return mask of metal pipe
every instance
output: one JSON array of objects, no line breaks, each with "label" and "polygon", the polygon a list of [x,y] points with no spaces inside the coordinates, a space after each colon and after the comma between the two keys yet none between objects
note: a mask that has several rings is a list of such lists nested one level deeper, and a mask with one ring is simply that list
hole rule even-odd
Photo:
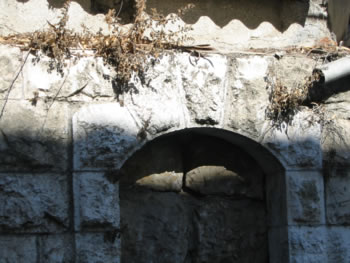
[{"label": "metal pipe", "polygon": [[332,82],[336,81],[350,75],[350,56],[348,56],[338,60],[328,63],[318,67],[314,70],[314,74],[319,74],[320,78],[319,83],[322,84],[328,84]]}]

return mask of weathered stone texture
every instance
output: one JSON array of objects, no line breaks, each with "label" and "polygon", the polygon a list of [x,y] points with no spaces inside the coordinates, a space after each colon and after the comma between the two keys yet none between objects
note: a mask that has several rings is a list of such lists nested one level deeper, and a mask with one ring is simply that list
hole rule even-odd
[{"label": "weathered stone texture", "polygon": [[68,123],[69,119],[68,104],[59,102],[52,102],[46,103],[40,100],[35,107],[30,101],[23,101],[11,100],[7,102],[3,115],[0,120],[0,171],[12,171],[53,170],[58,171],[66,170],[68,166],[68,148],[69,132]]},{"label": "weathered stone texture", "polygon": [[129,92],[119,97],[127,106],[132,112],[136,116],[140,119],[138,125],[145,127],[145,132],[152,134],[152,135],[172,129],[183,128],[188,118],[181,88],[181,84],[179,81],[180,74],[178,65],[185,55],[176,56],[172,54],[164,54],[159,61],[150,63],[152,66],[147,67],[144,75],[134,76],[129,84]]},{"label": "weathered stone texture", "polygon": [[167,262],[171,263],[180,262],[184,262],[187,254],[187,250],[190,237],[190,229],[191,227],[186,210],[186,206],[182,201],[182,197],[175,193],[160,192],[154,195],[151,191],[135,191],[123,189],[121,193],[121,228],[123,229],[122,240],[122,261],[146,263],[151,262]]},{"label": "weathered stone texture", "polygon": [[274,153],[287,168],[307,168],[320,169],[322,166],[321,133],[321,125],[318,123],[313,121],[313,116],[311,111],[306,110],[297,113],[294,117],[291,125],[284,125],[280,130],[276,129],[270,129],[267,127],[267,131],[263,139],[262,143]]},{"label": "weathered stone texture", "polygon": [[117,170],[129,156],[128,156],[138,144],[137,135],[140,129],[135,122],[135,120],[126,107],[122,107],[118,104],[105,104],[101,105],[91,105],[81,110],[74,115],[73,120],[74,154],[74,168],[76,171],[83,170],[106,170],[116,168]]},{"label": "weathered stone texture", "polygon": [[[185,54],[177,59],[178,85],[184,89],[185,101],[192,120],[197,124],[212,125],[219,124],[222,122],[224,111],[223,113],[226,93],[227,69],[227,61],[226,57],[217,55],[212,55],[205,58],[198,58],[189,56]],[[188,64],[188,60],[193,61]]]},{"label": "weathered stone texture", "polygon": [[350,262],[350,250],[349,252],[350,242],[349,238],[350,234],[350,231],[348,227],[339,226],[337,227],[330,227],[326,230],[328,230],[327,235],[327,258],[329,263],[338,263],[336,262],[343,263]]},{"label": "weathered stone texture", "polygon": [[119,228],[120,215],[119,206],[119,184],[107,176],[103,173],[74,173],[75,213],[75,226],[77,230],[84,229],[115,229]]},{"label": "weathered stone texture", "polygon": [[232,258],[240,262],[264,262],[267,256],[267,235],[265,225],[265,212],[263,206],[257,202],[246,200],[238,201],[215,197],[207,197],[198,200],[186,194],[180,195],[173,193],[161,193],[155,194],[150,191],[138,191],[125,189],[121,194],[122,227],[124,231],[122,237],[122,259],[136,262],[186,262],[192,260],[192,262],[211,262],[216,261],[221,262]]},{"label": "weathered stone texture", "polygon": [[32,236],[10,236],[0,235],[0,263],[10,263],[14,262],[19,263],[37,263],[38,258],[36,242],[36,237]]},{"label": "weathered stone texture", "polygon": [[322,132],[322,148],[324,153],[323,157],[326,167],[331,170],[340,167],[350,167],[350,120],[341,118],[337,119],[331,118],[332,114],[326,115],[331,121],[324,126]]},{"label": "weathered stone texture", "polygon": [[290,225],[301,224],[325,224],[324,198],[324,191],[323,180],[322,176],[319,172],[305,171],[300,171],[288,172],[288,170],[286,174],[287,186],[288,220]]},{"label": "weathered stone texture", "polygon": [[[11,48],[4,45],[0,45],[0,65],[1,63],[0,72],[0,99],[8,98],[11,99],[19,99],[23,98],[24,93],[23,84],[23,74],[19,74],[15,82],[13,82],[15,79],[17,74],[20,70],[20,68],[23,62],[22,59],[22,53],[19,48]],[[10,93],[8,92],[11,87]]]},{"label": "weathered stone texture", "polygon": [[34,233],[59,232],[66,231],[69,226],[69,198],[67,186],[68,181],[65,175],[58,174],[8,174],[0,173],[0,232],[15,232]]},{"label": "weathered stone texture", "polygon": [[74,262],[79,263],[90,263],[101,262],[120,263],[120,241],[119,234],[114,232],[107,232],[103,233],[88,233],[76,234],[75,241],[76,239],[76,257]]},{"label": "weathered stone texture", "polygon": [[61,263],[74,263],[74,240],[72,234],[62,234],[60,235],[45,235],[38,238],[39,240],[40,262]]},{"label": "weathered stone texture", "polygon": [[229,79],[227,91],[227,103],[225,113],[226,122],[225,123],[229,128],[236,132],[250,137],[257,138],[261,135],[263,125],[265,121],[265,110],[269,102],[268,99],[268,93],[266,89],[266,85],[265,78],[267,74],[268,67],[271,62],[272,58],[270,57],[251,56],[249,57],[231,58],[230,69],[233,72],[229,75]]},{"label": "weathered stone texture", "polygon": [[334,225],[350,225],[350,169],[337,169],[327,177],[325,181],[326,197],[327,219],[327,223]]},{"label": "weathered stone texture", "polygon": [[73,102],[108,101],[114,100],[115,94],[112,85],[112,80],[115,74],[114,71],[104,65],[102,58],[86,57],[82,58],[77,61],[66,61],[66,67],[63,68],[63,76],[54,69],[51,71],[48,70],[55,64],[47,57],[42,57],[39,63],[32,63],[35,58],[34,56],[30,55],[27,62],[24,67],[22,73],[24,81],[24,98],[29,99],[33,97],[33,93],[37,92],[39,96],[42,100],[55,97],[56,100],[63,100]]},{"label": "weathered stone texture", "polygon": [[289,247],[289,262],[294,263],[314,263],[325,262],[327,256],[326,251],[327,253],[326,228],[322,226],[320,227],[290,227],[288,231]]}]

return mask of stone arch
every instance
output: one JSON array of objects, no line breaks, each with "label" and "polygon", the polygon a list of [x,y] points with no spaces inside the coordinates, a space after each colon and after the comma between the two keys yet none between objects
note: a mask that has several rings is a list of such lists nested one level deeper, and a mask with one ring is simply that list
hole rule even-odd
[{"label": "stone arch", "polygon": [[[285,190],[283,181],[284,169],[278,160],[265,148],[248,138],[223,129],[198,127],[167,133],[148,142],[124,163],[120,171],[120,193],[122,241],[122,261],[134,262],[131,256],[136,256],[140,262],[148,262],[160,256],[151,257],[160,253],[163,258],[159,262],[210,262],[248,262],[269,262],[269,254],[273,254],[271,259],[279,257],[276,253],[276,246],[280,246],[280,236],[276,235],[276,229],[285,219],[284,195]],[[279,253],[285,248],[278,247]],[[215,238],[215,233],[221,237]],[[248,243],[254,243],[251,247]],[[268,253],[268,247],[272,248]]]}]

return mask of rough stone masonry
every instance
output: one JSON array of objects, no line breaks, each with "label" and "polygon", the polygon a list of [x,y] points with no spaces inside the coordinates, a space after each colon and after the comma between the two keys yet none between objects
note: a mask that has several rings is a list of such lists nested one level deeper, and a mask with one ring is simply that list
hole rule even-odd
[{"label": "rough stone masonry", "polygon": [[[272,93],[266,79],[277,78],[281,85],[292,88],[303,83],[317,65],[323,64],[324,55],[298,52],[296,48],[315,45],[319,39],[331,36],[327,24],[327,11],[321,1],[281,1],[281,20],[276,16],[269,22],[263,22],[255,29],[248,28],[239,20],[233,20],[221,28],[215,25],[208,16],[200,18],[193,26],[193,37],[200,43],[208,42],[218,50],[197,58],[187,53],[164,52],[159,61],[147,69],[142,79],[135,75],[129,82],[130,92],[116,94],[115,84],[107,76],[114,76],[114,71],[103,63],[102,59],[86,56],[68,63],[63,77],[55,72],[48,73],[49,58],[43,57],[36,63],[32,63],[33,56],[14,46],[0,45],[0,107],[3,111],[0,120],[0,262],[158,262],[194,263],[215,262],[330,262],[350,262],[350,104],[349,77],[333,84],[338,91],[315,106],[301,106],[289,123],[276,127],[266,116]],[[46,24],[45,17],[54,18],[60,3],[43,0],[1,2],[0,30],[2,34],[35,30]],[[101,14],[95,16],[87,12],[89,1],[72,2],[71,27],[79,26],[79,18],[97,27],[103,22]],[[35,20],[16,26],[17,16],[34,13],[40,7]],[[305,10],[303,19],[285,15],[290,6],[298,10]],[[8,20],[3,11],[15,15]],[[288,28],[273,26],[283,22]],[[295,52],[287,52],[292,45]],[[269,13],[263,10],[261,17]]]}]

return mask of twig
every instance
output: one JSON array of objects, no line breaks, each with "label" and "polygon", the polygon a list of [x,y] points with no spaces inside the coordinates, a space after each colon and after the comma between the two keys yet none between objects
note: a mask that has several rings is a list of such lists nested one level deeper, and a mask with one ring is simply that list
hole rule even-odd
[{"label": "twig", "polygon": [[5,108],[9,98],[10,93],[13,87],[15,82],[19,76],[19,75],[22,71],[25,64],[28,58],[31,51],[31,49],[29,49],[25,58],[18,72],[15,77],[11,83],[11,84],[8,90],[6,97],[5,96],[5,101],[0,113],[0,120],[3,115]]},{"label": "twig", "polygon": [[65,77],[63,81],[55,95],[52,102],[49,106],[47,110],[46,116],[45,117],[44,122],[42,126],[40,134],[42,132],[46,124],[49,113],[50,110],[57,98],[66,81],[68,76],[70,72],[70,68],[71,64],[69,64],[69,67],[68,72]]},{"label": "twig", "polygon": [[122,9],[123,4],[123,0],[121,2],[121,4],[119,10],[116,16],[117,17],[118,17]]}]

